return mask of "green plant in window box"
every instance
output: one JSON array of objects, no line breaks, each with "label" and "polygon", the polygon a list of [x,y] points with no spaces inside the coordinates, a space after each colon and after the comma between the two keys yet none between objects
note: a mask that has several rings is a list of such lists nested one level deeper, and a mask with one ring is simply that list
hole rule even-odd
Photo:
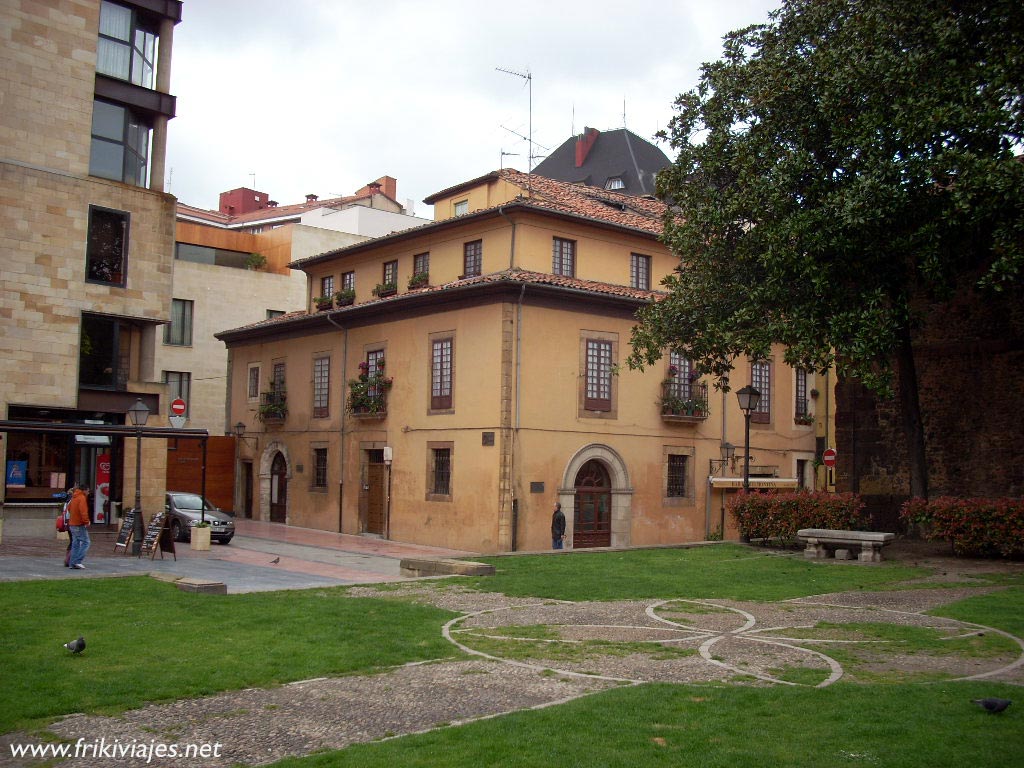
[{"label": "green plant in window box", "polygon": [[355,290],[351,288],[347,288],[337,291],[334,295],[334,299],[337,306],[340,307],[348,306],[354,303],[355,295]]},{"label": "green plant in window box", "polygon": [[810,425],[814,424],[815,419],[814,414],[808,412],[808,413],[799,414],[795,416],[794,421],[796,424],[803,425]]},{"label": "green plant in window box", "polygon": [[408,289],[412,290],[427,286],[429,283],[429,272],[417,272],[410,277],[408,284]]},{"label": "green plant in window box", "polygon": [[250,253],[245,262],[245,268],[249,270],[261,270],[265,268],[267,263],[267,259],[264,255],[257,253]]},{"label": "green plant in window box", "polygon": [[349,412],[355,414],[381,414],[386,412],[387,398],[387,393],[393,385],[393,379],[385,376],[380,370],[372,376],[364,371],[355,379],[349,380],[348,384],[350,392],[347,403]]},{"label": "green plant in window box", "polygon": [[392,295],[397,292],[397,284],[393,282],[381,283],[374,287],[372,294],[378,297],[383,297]]},{"label": "green plant in window box", "polygon": [[332,309],[333,305],[333,296],[321,296],[314,298],[314,303],[318,311],[324,311]]},{"label": "green plant in window box", "polygon": [[286,395],[283,391],[263,392],[262,401],[257,410],[257,417],[261,422],[265,422],[269,420],[283,420],[287,415]]}]

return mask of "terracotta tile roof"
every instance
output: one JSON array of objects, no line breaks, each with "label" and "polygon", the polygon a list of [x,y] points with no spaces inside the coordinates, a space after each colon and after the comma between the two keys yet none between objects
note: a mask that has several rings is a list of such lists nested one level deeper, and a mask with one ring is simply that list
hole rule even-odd
[{"label": "terracotta tile roof", "polygon": [[[662,291],[644,290],[620,285],[512,268],[499,272],[465,278],[440,285],[426,287],[354,304],[331,312],[336,317],[343,323],[346,314],[384,305],[399,305],[408,300],[435,294],[445,294],[460,290],[469,290],[476,286],[498,285],[504,283],[522,285],[550,286],[580,293],[644,302],[656,300],[666,294]],[[304,320],[309,320],[328,313],[299,310],[265,320],[217,333],[216,337],[260,330],[270,330]]]},{"label": "terracotta tile roof", "polygon": [[[453,189],[502,178],[522,188],[523,194],[509,201],[458,216],[430,222],[394,233],[293,261],[288,266],[298,269],[338,256],[370,250],[384,243],[414,238],[427,231],[454,226],[476,217],[495,215],[514,206],[587,219],[604,224],[631,229],[656,237],[661,235],[663,228],[663,217],[668,207],[656,199],[608,191],[522,173],[513,169],[503,169],[486,175]],[[428,199],[437,199],[440,192]]]},{"label": "terracotta tile roof", "polygon": [[[181,203],[177,204],[177,216],[196,218],[230,228],[235,228],[263,221],[271,221],[281,219],[298,219],[304,212],[325,208],[341,208],[371,197],[370,193],[360,194],[281,206],[270,207],[237,215],[223,214],[218,211],[199,208]],[[388,197],[378,192],[378,195]]]},{"label": "terracotta tile roof", "polygon": [[661,234],[663,227],[662,221],[668,206],[656,199],[615,192],[547,178],[534,174],[529,175],[513,169],[503,169],[497,172],[499,177],[522,188],[525,194],[523,201],[531,205],[642,230],[657,235]]}]

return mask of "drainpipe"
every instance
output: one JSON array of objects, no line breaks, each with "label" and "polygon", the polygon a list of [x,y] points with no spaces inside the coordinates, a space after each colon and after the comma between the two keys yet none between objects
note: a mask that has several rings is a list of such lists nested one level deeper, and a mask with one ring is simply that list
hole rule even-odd
[{"label": "drainpipe", "polygon": [[516,225],[504,212],[504,206],[499,206],[497,210],[500,215],[508,222],[511,228],[511,241],[510,246],[509,269],[515,268],[515,247]]},{"label": "drainpipe", "polygon": [[[345,418],[346,410],[342,401],[341,411],[339,463],[340,470],[338,519],[339,525],[339,533],[343,533],[343,500],[345,460]],[[342,332],[343,339],[342,358],[341,364],[342,372],[341,380],[343,385],[347,380],[347,328],[339,325],[331,318],[331,313],[329,312],[324,315],[328,321]]]}]

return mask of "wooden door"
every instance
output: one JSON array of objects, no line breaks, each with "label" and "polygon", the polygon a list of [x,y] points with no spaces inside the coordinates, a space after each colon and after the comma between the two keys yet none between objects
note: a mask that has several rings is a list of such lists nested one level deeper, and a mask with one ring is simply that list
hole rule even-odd
[{"label": "wooden door", "polygon": [[609,475],[603,465],[596,460],[590,460],[580,469],[575,482],[576,493],[575,502],[574,528],[572,535],[572,544],[574,548],[606,547],[611,545],[611,491]]},{"label": "wooden door", "polygon": [[278,451],[273,460],[271,470],[270,521],[277,523],[286,523],[287,515],[287,466],[283,455]]},{"label": "wooden door", "polygon": [[387,466],[382,463],[370,463],[367,468],[368,487],[367,504],[367,525],[366,532],[378,535],[385,536],[386,518],[386,484]]},{"label": "wooden door", "polygon": [[253,515],[253,466],[252,462],[243,462],[243,511],[245,518],[252,519]]}]

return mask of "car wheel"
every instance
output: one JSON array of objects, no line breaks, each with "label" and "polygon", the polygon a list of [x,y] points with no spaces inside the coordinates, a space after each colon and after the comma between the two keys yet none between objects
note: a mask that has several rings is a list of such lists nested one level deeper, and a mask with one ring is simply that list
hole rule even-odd
[{"label": "car wheel", "polygon": [[219,541],[222,545],[226,545],[230,544],[232,537],[230,536],[219,540]]},{"label": "car wheel", "polygon": [[172,537],[175,541],[182,542],[186,540],[183,533],[183,527],[179,520],[173,520],[171,525]]}]

